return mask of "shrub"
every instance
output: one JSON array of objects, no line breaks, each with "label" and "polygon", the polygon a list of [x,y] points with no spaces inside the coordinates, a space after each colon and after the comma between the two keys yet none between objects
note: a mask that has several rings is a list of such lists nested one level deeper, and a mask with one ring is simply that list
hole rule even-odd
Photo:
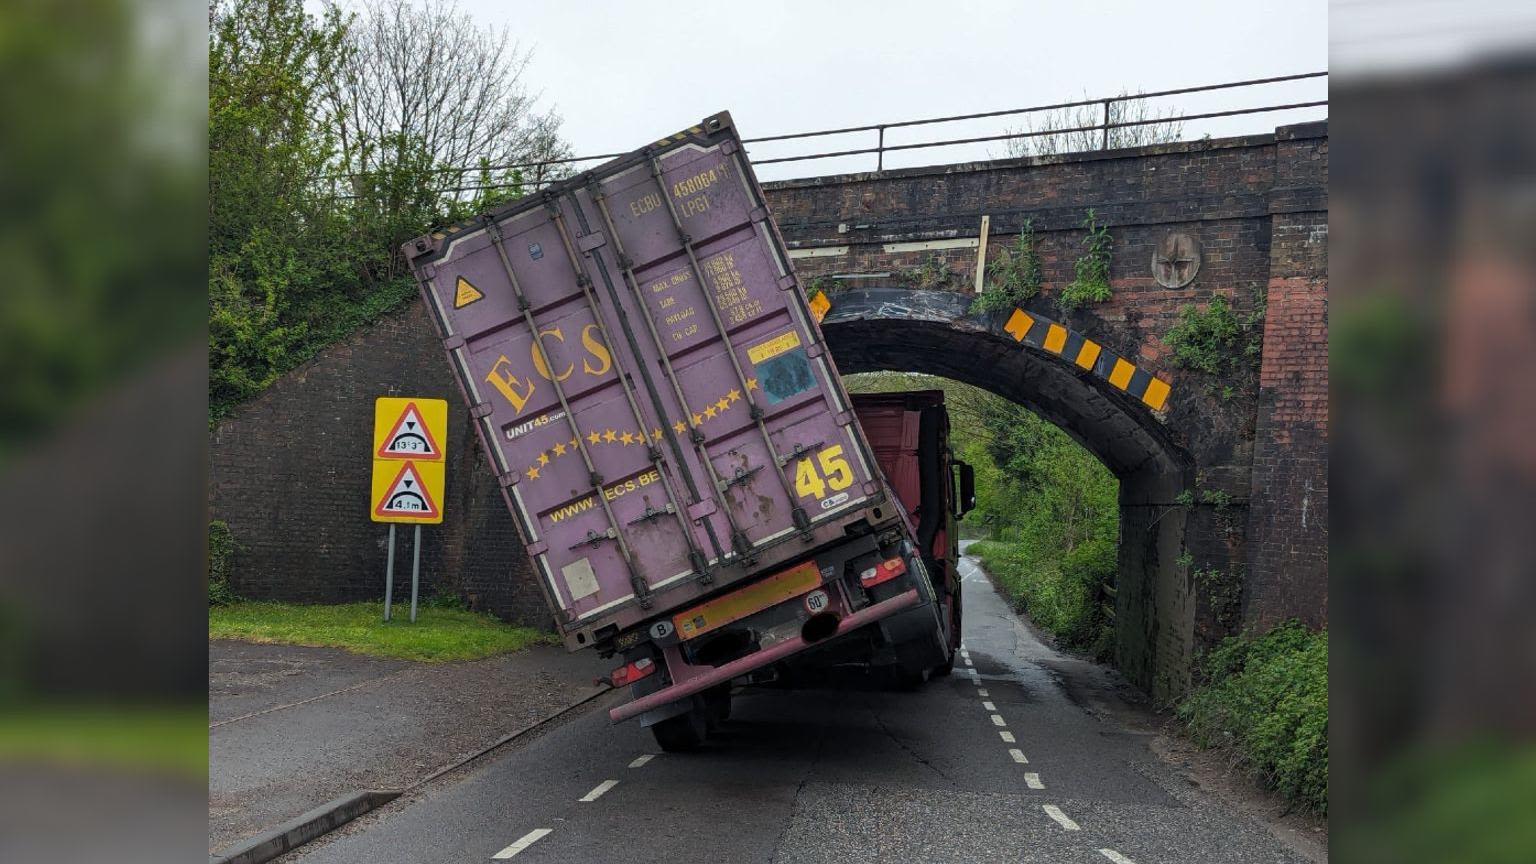
[{"label": "shrub", "polygon": [[1032,221],[1026,219],[1021,227],[1020,233],[1013,248],[1002,250],[986,267],[987,282],[982,294],[971,304],[970,313],[981,315],[1012,309],[1039,294],[1043,281],[1043,269],[1038,251]]},{"label": "shrub", "polygon": [[1227,638],[1203,660],[1201,674],[1206,681],[1179,706],[1178,714],[1187,724],[1192,737],[1199,747],[1232,747],[1269,787],[1315,812],[1326,815],[1328,804],[1328,643],[1326,631],[1313,634],[1297,622],[1289,622],[1259,637],[1248,634]]},{"label": "shrub", "polygon": [[1084,239],[1085,253],[1074,263],[1075,279],[1062,289],[1058,302],[1063,311],[1068,313],[1089,303],[1105,302],[1112,297],[1109,268],[1112,255],[1112,240],[1106,228],[1097,223],[1095,211],[1089,209],[1082,225],[1087,232]]},{"label": "shrub", "polygon": [[228,583],[233,567],[233,560],[237,545],[227,524],[221,520],[210,521],[208,528],[208,564],[207,583],[208,601],[210,606],[225,606],[239,600]]},{"label": "shrub", "polygon": [[1102,608],[1102,586],[1113,581],[1116,563],[1116,539],[1110,536],[1093,538],[1064,553],[1043,543],[983,541],[972,544],[968,551],[981,559],[983,567],[996,578],[1017,608],[1069,649],[1092,654],[1097,659],[1106,659],[1112,649],[1112,627]]},{"label": "shrub", "polygon": [[[1167,333],[1165,341],[1173,351],[1173,361],[1181,367],[1202,372],[1217,378],[1235,379],[1244,384],[1253,376],[1259,362],[1262,342],[1263,305],[1245,319],[1237,316],[1226,297],[1218,295],[1213,298],[1204,311],[1188,304],[1180,310],[1180,319]],[[1222,398],[1230,398],[1235,391],[1229,383],[1221,389]]]},{"label": "shrub", "polygon": [[941,256],[931,255],[918,267],[900,271],[896,278],[902,283],[919,290],[941,290],[960,285],[963,280],[961,274],[953,270]]}]

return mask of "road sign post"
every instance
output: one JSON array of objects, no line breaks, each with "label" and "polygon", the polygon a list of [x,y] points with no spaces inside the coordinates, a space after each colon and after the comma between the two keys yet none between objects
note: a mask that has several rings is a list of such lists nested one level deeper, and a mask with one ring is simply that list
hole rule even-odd
[{"label": "road sign post", "polygon": [[389,527],[389,532],[386,573],[386,588],[383,619],[386,623],[391,620],[391,615],[393,580],[394,564],[395,539],[396,529],[392,522]]},{"label": "road sign post", "polygon": [[421,527],[418,523],[415,527],[413,547],[413,558],[411,592],[410,621],[414,624],[417,618],[421,533]]},{"label": "road sign post", "polygon": [[410,620],[414,624],[418,613],[421,530],[422,524],[440,524],[443,518],[447,433],[447,402],[443,399],[379,397],[375,406],[370,514],[373,521],[389,524],[384,621],[391,620],[396,523],[414,524]]}]

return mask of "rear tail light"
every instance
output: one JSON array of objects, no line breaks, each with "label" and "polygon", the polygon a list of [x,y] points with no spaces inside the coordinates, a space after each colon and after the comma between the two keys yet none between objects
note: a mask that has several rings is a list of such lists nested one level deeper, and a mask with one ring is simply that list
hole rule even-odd
[{"label": "rear tail light", "polygon": [[656,663],[651,658],[641,658],[614,670],[609,677],[610,683],[616,688],[625,686],[647,677],[655,672],[657,668]]},{"label": "rear tail light", "polygon": [[906,566],[902,558],[894,557],[865,570],[860,575],[861,585],[866,588],[878,585],[900,576],[906,572]]}]

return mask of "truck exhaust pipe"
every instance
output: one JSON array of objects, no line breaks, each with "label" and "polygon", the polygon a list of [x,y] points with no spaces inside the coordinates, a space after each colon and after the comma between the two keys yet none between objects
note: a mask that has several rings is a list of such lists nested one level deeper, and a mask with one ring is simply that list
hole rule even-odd
[{"label": "truck exhaust pipe", "polygon": [[811,644],[828,638],[836,634],[841,620],[838,615],[830,611],[814,615],[806,621],[802,628],[801,637],[806,644]]}]

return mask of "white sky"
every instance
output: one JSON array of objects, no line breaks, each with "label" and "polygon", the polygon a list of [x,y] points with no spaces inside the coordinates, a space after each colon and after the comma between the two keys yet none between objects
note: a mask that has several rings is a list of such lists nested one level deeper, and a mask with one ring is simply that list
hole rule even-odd
[{"label": "white sky", "polygon": [[[579,156],[627,151],[688,126],[717,110],[731,110],[743,138],[1033,106],[1126,92],[1150,91],[1328,70],[1328,3],[1323,0],[947,0],[757,0],[634,0],[456,0],[462,10],[490,26],[505,26],[521,47],[534,53],[525,80],[564,119],[563,134]],[[1151,107],[1187,114],[1327,99],[1327,78],[1155,100]],[[1272,131],[1278,125],[1324,118],[1325,108],[1185,122],[1185,138]],[[887,131],[886,144],[1001,134],[1026,125],[1020,116]],[[887,153],[886,168],[1005,157],[1006,144],[992,143]],[[753,159],[874,146],[875,132],[749,146]],[[763,180],[874,169],[874,155],[757,166]],[[367,0],[340,0],[342,7],[356,9]],[[1397,0],[1341,0],[1345,2],[1389,3]],[[313,11],[325,0],[305,0]]]},{"label": "white sky", "polygon": [[[886,0],[757,2],[702,0],[560,2],[556,0],[460,0],[463,8],[479,20],[509,27],[514,39],[534,52],[527,80],[564,119],[564,135],[579,155],[631,150],[721,109],[731,110],[743,137],[1005,109],[1138,90],[1142,92],[1327,69],[1327,4],[1319,0],[1188,2],[991,2]],[[1162,103],[1189,113],[1326,98],[1326,79],[1180,98]],[[1015,118],[889,131],[886,143],[998,134],[1023,124]],[[1324,116],[1321,109],[1186,124],[1186,133],[1239,134]],[[1002,143],[888,154],[886,168],[1005,156]],[[752,147],[754,158],[873,146],[875,132]],[[873,169],[873,155],[759,167],[762,179]]]}]

